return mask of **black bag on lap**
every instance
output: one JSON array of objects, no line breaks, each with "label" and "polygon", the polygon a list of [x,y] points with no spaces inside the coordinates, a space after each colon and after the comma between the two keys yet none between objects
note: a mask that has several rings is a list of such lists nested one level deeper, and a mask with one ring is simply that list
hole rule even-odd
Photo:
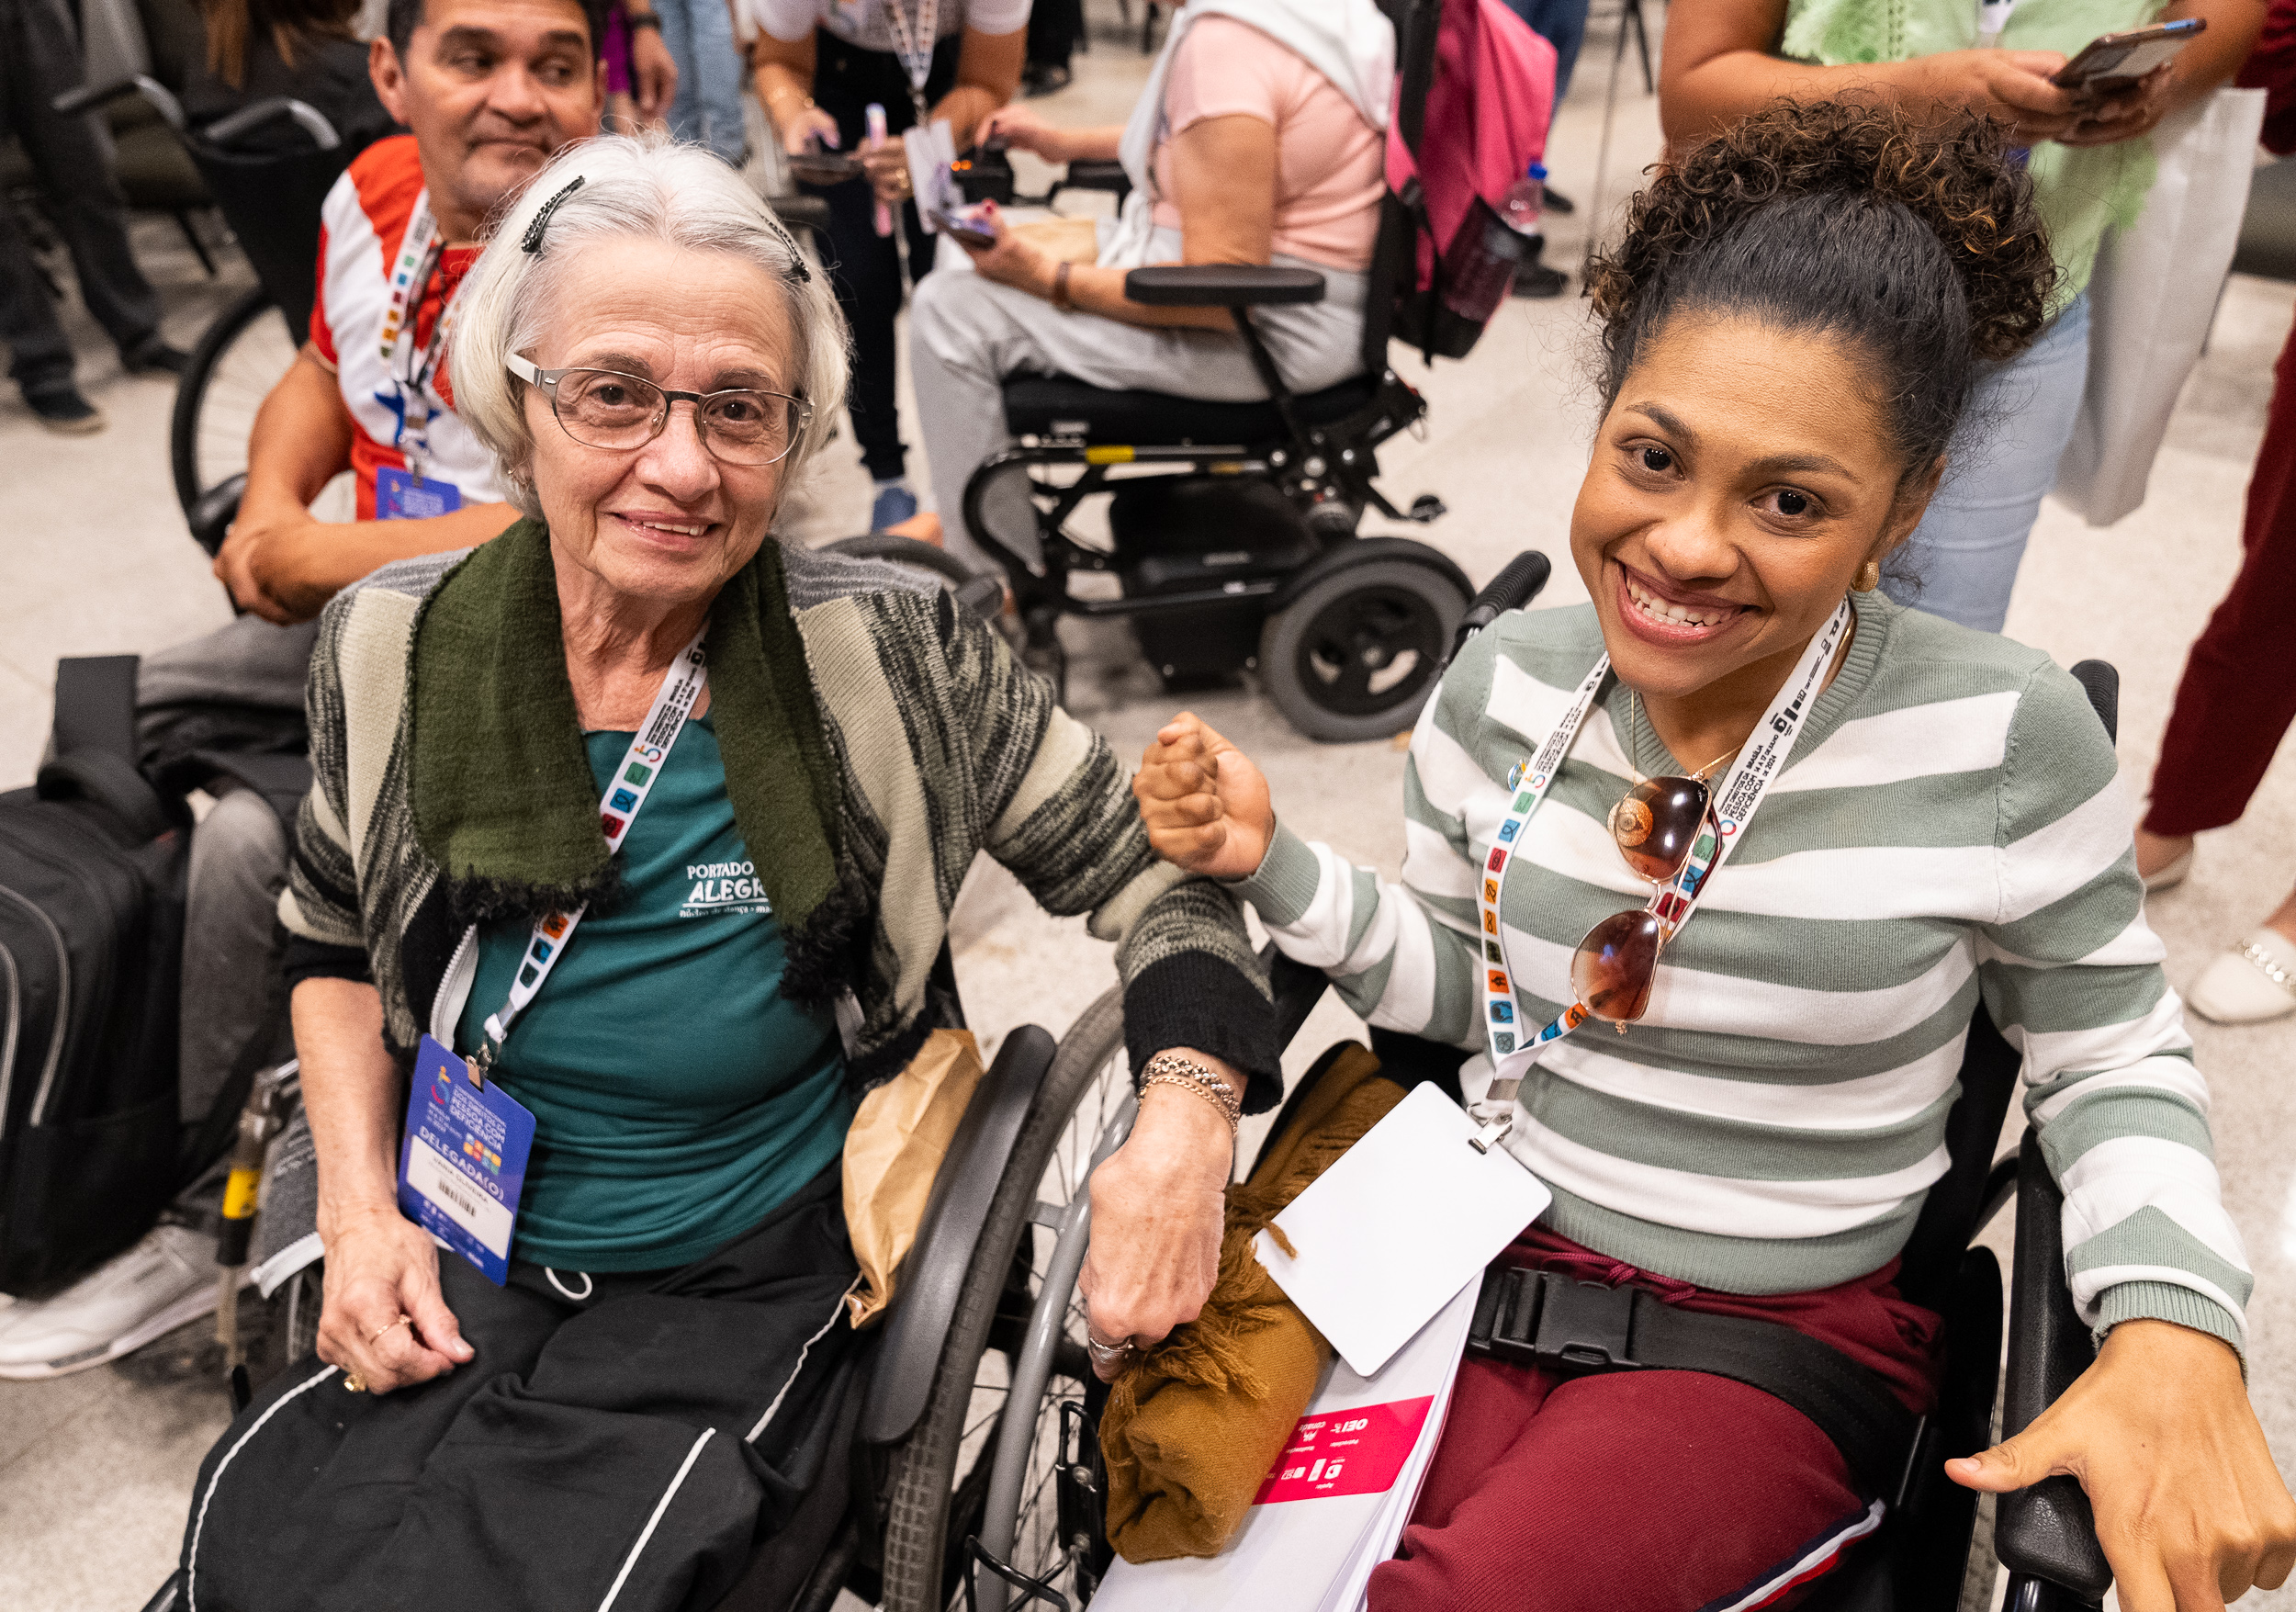
[{"label": "black bag on lap", "polygon": [[62,659],[58,668],[53,750],[34,787],[0,794],[0,1291],[17,1293],[53,1286],[83,1273],[141,1236],[180,1184],[176,1020],[189,833],[180,805],[167,803],[135,766],[135,657]]}]

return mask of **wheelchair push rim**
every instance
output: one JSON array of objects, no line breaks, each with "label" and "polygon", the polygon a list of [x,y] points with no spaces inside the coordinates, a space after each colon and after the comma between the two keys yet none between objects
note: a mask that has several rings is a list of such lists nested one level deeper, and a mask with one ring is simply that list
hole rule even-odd
[{"label": "wheelchair push rim", "polygon": [[243,293],[225,309],[198,341],[176,393],[170,430],[171,468],[180,506],[188,515],[203,494],[247,468],[249,438],[257,410],[298,355],[285,318],[268,294],[259,287]]},{"label": "wheelchair push rim", "polygon": [[[940,1612],[970,1605],[998,1609],[1059,1603],[1014,1592],[994,1571],[975,1568],[968,1539],[1003,1547],[999,1558],[1020,1574],[1046,1585],[1073,1609],[1088,1600],[1099,1567],[1097,1506],[1084,1549],[1063,1538],[1060,1443],[1064,1418],[1074,1430],[1092,1381],[1074,1276],[1081,1232],[1058,1268],[1059,1224],[1082,1219],[1086,1178],[1113,1125],[1128,1125],[1133,1101],[1118,991],[1112,990],[1088,1008],[1062,1042],[984,1228],[925,1413],[912,1435],[894,1452],[882,1580],[885,1612]],[[999,1449],[1011,1439],[1027,1446],[1006,1462],[1004,1511],[993,1527],[986,1518]],[[1032,1361],[1038,1388],[1014,1402],[1023,1368]]]}]

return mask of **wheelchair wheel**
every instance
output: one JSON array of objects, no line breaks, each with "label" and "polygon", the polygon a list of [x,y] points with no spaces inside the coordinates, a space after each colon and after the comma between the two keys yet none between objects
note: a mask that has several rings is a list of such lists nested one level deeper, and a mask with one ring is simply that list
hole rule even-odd
[{"label": "wheelchair wheel", "polygon": [[284,316],[266,292],[258,287],[244,293],[227,307],[200,339],[177,389],[170,427],[171,468],[179,502],[187,516],[202,494],[247,468],[249,438],[257,409],[295,361],[297,350]]},{"label": "wheelchair wheel", "polygon": [[1312,583],[1262,626],[1258,672],[1271,699],[1300,732],[1319,741],[1344,742],[1383,738],[1411,727],[1435,682],[1445,653],[1469,601],[1455,581],[1435,567],[1398,558],[1378,559],[1340,569]]},{"label": "wheelchair wheel", "polygon": [[[1113,1122],[1129,1122],[1133,1092],[1123,1038],[1120,991],[1112,989],[1088,1008],[1064,1039],[1016,1144],[1012,1164],[991,1206],[923,1415],[893,1460],[884,1554],[884,1612],[934,1612],[967,1603],[962,1584],[973,1562],[965,1542],[975,1535],[999,1537],[1011,1568],[1058,1589],[1075,1607],[1089,1598],[1101,1564],[1097,1495],[1083,1495],[1059,1457],[1063,1434],[1090,1443],[1089,1464],[1097,1470],[1097,1439],[1083,1416],[1090,1371],[1074,1268],[1052,1269],[1060,1212],[1082,1195],[1096,1151]],[[1012,1397],[1030,1317],[1049,1284],[1064,1308],[1031,1419],[1019,1496],[1003,1527],[988,1527],[991,1481],[1007,1401]],[[984,1568],[977,1573],[978,1605],[994,1612],[1014,1604],[1004,1581]],[[1089,1517],[1078,1516],[1080,1500],[1091,1502]]]}]

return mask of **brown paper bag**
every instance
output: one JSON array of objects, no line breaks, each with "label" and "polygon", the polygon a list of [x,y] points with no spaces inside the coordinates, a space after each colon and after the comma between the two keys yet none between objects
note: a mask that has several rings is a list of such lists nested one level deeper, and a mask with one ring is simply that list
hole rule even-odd
[{"label": "brown paper bag", "polygon": [[916,1238],[940,1167],[984,1072],[974,1037],[970,1031],[942,1029],[934,1031],[903,1072],[864,1096],[847,1136],[843,1155],[843,1208],[862,1280],[846,1300],[855,1329],[872,1324],[892,1300],[898,1268]]}]

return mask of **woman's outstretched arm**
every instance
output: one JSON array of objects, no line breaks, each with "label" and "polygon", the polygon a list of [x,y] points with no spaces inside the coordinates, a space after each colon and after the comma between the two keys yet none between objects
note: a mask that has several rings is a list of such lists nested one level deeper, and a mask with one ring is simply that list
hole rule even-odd
[{"label": "woman's outstretched arm", "polygon": [[1348,1005],[1373,1024],[1460,1046],[1478,1046],[1477,975],[1481,952],[1474,892],[1479,871],[1457,798],[1471,787],[1496,788],[1439,725],[1440,690],[1415,731],[1405,776],[1406,855],[1400,885],[1352,865],[1322,845],[1304,842],[1280,826],[1265,779],[1249,758],[1191,713],[1184,713],[1158,733],[1133,783],[1154,847],[1176,866],[1224,880],[1256,908],[1277,947],[1294,959],[1323,969]]}]

